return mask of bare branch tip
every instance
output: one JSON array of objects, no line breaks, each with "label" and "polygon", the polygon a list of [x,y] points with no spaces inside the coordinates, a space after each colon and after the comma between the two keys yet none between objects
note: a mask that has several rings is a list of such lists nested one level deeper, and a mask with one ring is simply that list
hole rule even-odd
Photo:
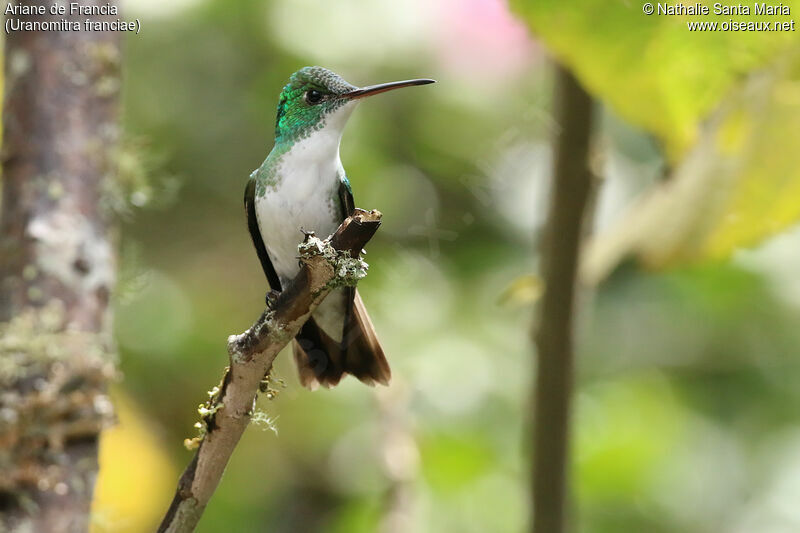
[{"label": "bare branch tip", "polygon": [[359,223],[373,223],[380,222],[382,218],[382,213],[378,210],[372,210],[368,211],[358,208],[356,208],[352,216]]}]

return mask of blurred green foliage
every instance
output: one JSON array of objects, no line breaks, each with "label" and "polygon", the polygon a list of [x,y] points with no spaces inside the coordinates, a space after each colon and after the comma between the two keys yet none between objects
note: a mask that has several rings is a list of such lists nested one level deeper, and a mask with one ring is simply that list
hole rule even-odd
[{"label": "blurred green foliage", "polygon": [[[200,526],[200,531],[389,531],[389,514],[398,511],[405,532],[521,532],[527,519],[526,412],[533,369],[529,333],[533,313],[496,302],[507,286],[536,267],[535,246],[547,200],[550,137],[557,128],[550,114],[550,70],[541,48],[499,2],[484,0],[393,3],[344,1],[333,6],[307,1],[207,0],[178,2],[171,10],[144,2],[129,8],[142,17],[143,31],[126,42],[125,128],[159,164],[152,174],[177,177],[181,187],[170,204],[135,211],[123,224],[123,274],[114,322],[126,380],[120,386],[153,438],[150,445],[179,471],[191,458],[180,443],[193,432],[197,406],[222,373],[227,335],[245,329],[262,309],[266,285],[246,230],[241,202],[245,181],[271,148],[277,95],[291,72],[306,64],[323,63],[357,85],[427,75],[440,81],[428,90],[401,91],[366,103],[354,115],[343,139],[342,158],[360,207],[381,209],[386,222],[369,247],[370,274],[360,286],[394,370],[393,387],[373,391],[349,378],[334,391],[307,392],[298,386],[289,356],[278,358],[277,371],[288,387],[261,408],[277,419],[278,435],[253,427],[246,433]],[[706,262],[655,274],[624,262],[585,304],[580,327],[580,366],[573,455],[576,531],[780,532],[800,528],[800,516],[792,502],[800,475],[798,328],[800,247],[796,230],[725,262]],[[788,45],[780,39],[720,34],[690,36],[662,19],[644,17],[635,3],[586,1],[574,5],[540,2],[518,6],[543,44],[574,68],[600,101],[602,118],[596,134],[603,156],[598,169],[606,178],[598,200],[597,228],[604,229],[703,138],[701,123],[725,98],[735,98],[749,69],[763,66]],[[120,443],[106,452],[105,473],[157,464],[157,459],[131,461]],[[168,504],[141,497],[138,513],[152,523],[130,531],[150,531]],[[775,176],[797,177],[796,151],[771,155]],[[111,502],[125,491],[110,482],[100,486]],[[781,143],[794,137],[784,131],[760,141]],[[774,94],[758,94],[754,102],[781,103]],[[653,132],[667,148],[663,159]]]},{"label": "blurred green foliage", "polygon": [[[800,130],[800,93],[798,89],[798,40],[796,32],[689,32],[687,20],[790,22],[791,16],[736,15],[732,16],[645,16],[639,7],[623,1],[609,2],[581,1],[579,10],[574,3],[518,1],[514,4],[536,34],[558,58],[572,68],[587,87],[623,117],[653,133],[659,139],[674,169],[671,182],[658,187],[629,211],[609,233],[600,235],[589,251],[583,277],[595,284],[626,255],[634,252],[650,267],[708,258],[727,258],[738,246],[753,245],[795,223],[800,217],[800,155],[791,147]],[[715,2],[700,2],[707,7],[713,14]],[[789,11],[800,6],[787,1]]]},{"label": "blurred green foliage", "polygon": [[[664,144],[667,154],[676,159],[695,142],[699,134],[699,125],[718,105],[721,97],[737,85],[743,76],[767,64],[776,56],[797,44],[796,32],[689,32],[686,22],[695,20],[728,21],[789,21],[791,16],[738,15],[701,17],[688,15],[682,16],[644,15],[640,5],[624,0],[582,0],[568,4],[557,0],[515,0],[511,3],[559,60],[570,66],[590,89],[612,106],[620,116],[655,133]],[[684,3],[687,6],[704,5],[713,12],[715,2]],[[783,2],[794,12],[797,2]]]}]

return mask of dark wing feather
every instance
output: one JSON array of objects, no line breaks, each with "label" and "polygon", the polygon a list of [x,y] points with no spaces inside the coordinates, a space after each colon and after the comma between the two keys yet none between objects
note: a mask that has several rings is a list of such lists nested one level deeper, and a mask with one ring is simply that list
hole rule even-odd
[{"label": "dark wing feather", "polygon": [[351,188],[349,182],[345,176],[340,182],[339,191],[340,204],[343,211],[343,219],[353,214],[355,207]]},{"label": "dark wing feather", "polygon": [[271,289],[278,291],[282,290],[279,278],[269,257],[264,243],[261,234],[256,216],[255,201],[255,197],[256,179],[251,177],[248,182],[245,190],[244,203],[249,231],[264,272]]},{"label": "dark wing feather", "polygon": [[[355,209],[354,200],[349,181],[345,175],[340,181],[339,191],[340,209],[343,214],[343,220],[352,214]],[[347,351],[348,345],[347,341],[349,332],[351,337],[353,329],[351,326],[354,316],[355,287],[346,287],[346,305],[343,338],[345,341],[343,348]]]},{"label": "dark wing feather", "polygon": [[302,327],[295,339],[293,346],[294,357],[297,365],[301,384],[307,388],[314,390],[321,384],[329,389],[338,384],[345,372],[342,348],[340,344],[332,339],[317,325],[312,315]]}]

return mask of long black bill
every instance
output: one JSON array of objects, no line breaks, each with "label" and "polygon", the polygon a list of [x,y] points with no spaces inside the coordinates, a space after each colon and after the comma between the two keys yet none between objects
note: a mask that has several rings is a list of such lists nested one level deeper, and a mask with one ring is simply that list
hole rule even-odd
[{"label": "long black bill", "polygon": [[357,89],[342,95],[343,98],[357,99],[405,87],[423,85],[435,83],[435,80],[431,79],[415,79],[411,80],[406,80],[373,85]]}]

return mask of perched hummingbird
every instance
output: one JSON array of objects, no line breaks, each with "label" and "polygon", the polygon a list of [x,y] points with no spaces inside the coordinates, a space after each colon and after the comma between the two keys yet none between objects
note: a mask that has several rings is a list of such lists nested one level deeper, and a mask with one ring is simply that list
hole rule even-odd
[{"label": "perched hummingbird", "polygon": [[[302,231],[312,231],[321,236],[328,236],[354,211],[354,203],[351,188],[340,160],[339,147],[344,127],[351,113],[362,98],[399,88],[434,83],[429,79],[418,79],[361,87],[353,86],[338,75],[322,67],[305,67],[294,73],[282,90],[278,104],[274,146],[264,162],[251,175],[246,188],[244,200],[249,230],[269,285],[273,291],[281,291],[298,272],[297,246],[303,239]],[[321,385],[332,388],[346,372],[369,384],[388,384],[391,372],[369,317],[357,290],[351,287],[334,289],[318,307],[293,341],[293,349],[301,383],[312,390]]]}]

